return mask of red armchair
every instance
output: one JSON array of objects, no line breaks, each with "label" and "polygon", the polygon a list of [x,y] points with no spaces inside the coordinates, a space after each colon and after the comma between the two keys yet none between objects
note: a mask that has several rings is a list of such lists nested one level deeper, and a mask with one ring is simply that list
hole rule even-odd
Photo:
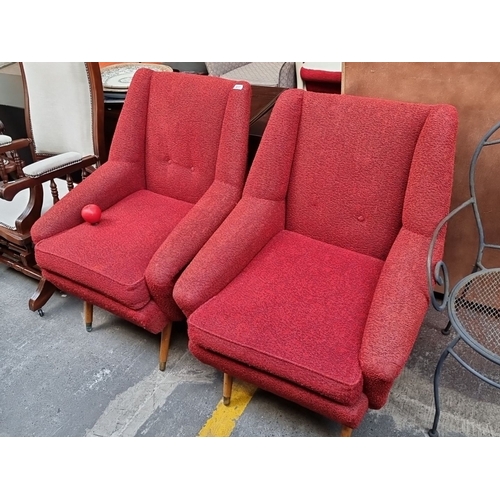
[{"label": "red armchair", "polygon": [[[177,73],[160,73],[141,68],[135,75],[129,89],[110,149],[109,160],[48,211],[32,228],[36,259],[45,279],[60,289],[85,300],[85,321],[89,331],[92,327],[92,305],[97,305],[153,333],[161,332],[160,355],[160,369],[165,369],[172,321],[184,319],[182,313],[172,299],[172,289],[175,281],[185,267],[240,199],[246,172],[251,91],[248,83]],[[82,221],[81,210],[86,204],[96,204],[102,209],[102,219],[97,225]]]},{"label": "red armchair", "polygon": [[435,225],[448,212],[451,193],[458,114],[452,106],[397,102],[352,96],[314,93],[296,89],[284,91],[275,105],[239,203],[183,273],[174,288],[174,298],[188,317],[189,349],[198,359],[224,372],[224,401],[228,404],[233,375],[304,406],[343,424],[342,435],[348,435],[360,424],[368,408],[379,409],[386,403],[391,387],[407,361],[428,308],[429,300],[426,275],[427,252]]}]

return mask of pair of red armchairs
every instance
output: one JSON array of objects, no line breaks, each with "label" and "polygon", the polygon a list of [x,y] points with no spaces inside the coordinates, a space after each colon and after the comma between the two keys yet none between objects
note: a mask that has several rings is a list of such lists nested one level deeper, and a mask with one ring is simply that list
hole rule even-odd
[{"label": "pair of red armchairs", "polygon": [[[246,181],[250,85],[205,76],[139,71],[134,76],[114,137],[108,161],[53,207],[33,227],[36,256],[44,277],[54,285],[118,315],[154,333],[163,332],[160,353],[160,367],[164,370],[171,322],[187,316],[189,348],[196,357],[225,373],[225,400],[228,404],[233,375],[342,423],[344,435],[359,425],[368,408],[383,407],[394,381],[406,363],[429,304],[426,276],[427,251],[435,225],[449,211],[457,125],[456,109],[447,105],[429,105],[287,90],[278,99]],[[90,202],[102,206],[102,221],[94,225],[81,221],[80,210]],[[436,260],[444,247],[440,239]]]}]

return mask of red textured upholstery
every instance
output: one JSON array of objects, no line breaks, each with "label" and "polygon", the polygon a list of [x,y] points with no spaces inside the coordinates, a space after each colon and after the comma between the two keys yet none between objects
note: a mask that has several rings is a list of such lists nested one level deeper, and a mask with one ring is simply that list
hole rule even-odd
[{"label": "red textured upholstery", "polygon": [[458,116],[453,106],[409,103],[342,95],[330,95],[294,89],[283,92],[275,106],[254,161],[240,202],[182,274],[174,289],[174,299],[188,317],[189,349],[202,361],[354,428],[359,425],[368,407],[379,408],[386,402],[391,388],[409,356],[429,304],[426,276],[426,257],[434,226],[448,213],[451,195]]},{"label": "red textured upholstery", "polygon": [[[369,306],[384,261],[321,242],[299,234],[284,230],[277,234],[237,277],[214,299],[210,300],[197,314],[190,333],[192,342],[268,373],[304,386],[344,404],[351,404],[359,399],[363,382],[358,356]],[[323,307],[318,311],[317,304],[319,296]],[[268,332],[264,335],[255,335],[255,331]],[[312,316],[311,311],[317,311],[321,316]],[[248,324],[248,317],[252,317],[251,329]],[[220,310],[220,301],[224,301],[224,308]],[[346,316],[344,311],[357,312]],[[336,332],[335,337],[330,338],[332,330]]]},{"label": "red textured upholstery", "polygon": [[[150,294],[145,277],[145,271],[153,255],[173,229],[191,208],[192,204],[157,194],[147,190],[140,190],[128,196],[103,212],[100,223],[94,225],[84,222],[52,237],[39,242],[36,249],[39,262],[43,269],[68,277],[80,284],[114,298],[118,302],[134,310],[143,308],[150,300]],[[145,224],[144,213],[148,213],[149,221]]]},{"label": "red textured upholstery", "polygon": [[320,69],[301,67],[300,70],[300,76],[304,83],[304,88],[309,91],[328,93],[341,94],[342,71],[332,71]]},{"label": "red textured upholstery", "polygon": [[[182,271],[241,198],[246,171],[251,91],[250,84],[196,75],[153,71],[141,68],[134,76],[115,131],[108,162],[104,164],[52,208],[34,225],[32,233],[37,261],[42,270],[43,277],[65,291],[110,311],[154,333],[158,333],[171,321],[182,319],[183,314],[172,299],[173,284]],[[93,202],[102,208],[102,220],[94,226],[83,221],[80,214],[82,207]]]}]

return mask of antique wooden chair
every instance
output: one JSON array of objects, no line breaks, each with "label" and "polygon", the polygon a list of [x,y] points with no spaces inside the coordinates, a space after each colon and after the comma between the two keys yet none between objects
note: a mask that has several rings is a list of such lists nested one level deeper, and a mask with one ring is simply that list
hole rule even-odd
[{"label": "antique wooden chair", "polygon": [[385,405],[394,382],[408,359],[429,305],[426,268],[427,250],[435,227],[450,206],[458,115],[453,106],[417,104],[288,89],[279,96],[251,168],[240,202],[179,278],[174,289],[174,298],[188,317],[189,349],[198,359],[224,372],[224,403],[229,403],[233,375],[343,424],[343,436],[361,423],[368,408],[378,409]]},{"label": "antique wooden chair", "polygon": [[[103,128],[104,107],[99,65],[95,63],[78,62],[74,63],[19,63],[24,87],[27,138],[14,140],[0,133],[0,262],[33,278],[40,279],[41,274],[35,260],[31,234],[31,229],[34,222],[64,195],[74,187],[74,173],[81,171],[76,180],[83,178],[105,159]],[[42,301],[48,298],[54,290],[42,279],[33,303],[34,308],[39,309]],[[32,164],[25,166],[18,154],[21,148],[31,147]]]},{"label": "antique wooden chair", "polygon": [[[249,83],[182,73],[155,72],[149,69],[139,69],[132,79],[111,145],[109,160],[39,219],[32,228],[36,259],[44,279],[61,289],[84,300],[86,330],[92,330],[94,304],[156,334],[161,332],[160,353],[160,369],[165,370],[172,322],[183,319],[183,314],[172,299],[173,285],[185,267],[240,199],[246,172],[251,93]],[[91,224],[82,220],[81,209],[90,204],[98,205],[102,212],[101,222]]]}]

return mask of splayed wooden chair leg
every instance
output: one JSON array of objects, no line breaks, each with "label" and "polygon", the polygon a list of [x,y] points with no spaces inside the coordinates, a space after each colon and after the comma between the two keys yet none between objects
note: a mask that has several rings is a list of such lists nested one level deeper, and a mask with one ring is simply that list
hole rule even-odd
[{"label": "splayed wooden chair leg", "polygon": [[170,341],[172,325],[170,321],[161,333],[160,349],[159,360],[159,369],[162,371],[166,370],[166,366],[168,355]]},{"label": "splayed wooden chair leg", "polygon": [[353,429],[347,426],[343,425],[342,426],[340,436],[343,437],[351,437]]},{"label": "splayed wooden chair leg", "polygon": [[38,287],[32,296],[29,301],[29,309],[32,311],[38,311],[41,316],[42,308],[45,304],[55,292],[57,289],[55,286],[44,278],[39,281]]},{"label": "splayed wooden chair leg", "polygon": [[230,374],[224,373],[223,384],[223,404],[227,406],[230,404],[230,401],[232,389],[233,378]]},{"label": "splayed wooden chair leg", "polygon": [[86,328],[87,332],[91,332],[92,330],[93,314],[93,304],[90,303],[86,301],[84,303],[84,315]]}]

